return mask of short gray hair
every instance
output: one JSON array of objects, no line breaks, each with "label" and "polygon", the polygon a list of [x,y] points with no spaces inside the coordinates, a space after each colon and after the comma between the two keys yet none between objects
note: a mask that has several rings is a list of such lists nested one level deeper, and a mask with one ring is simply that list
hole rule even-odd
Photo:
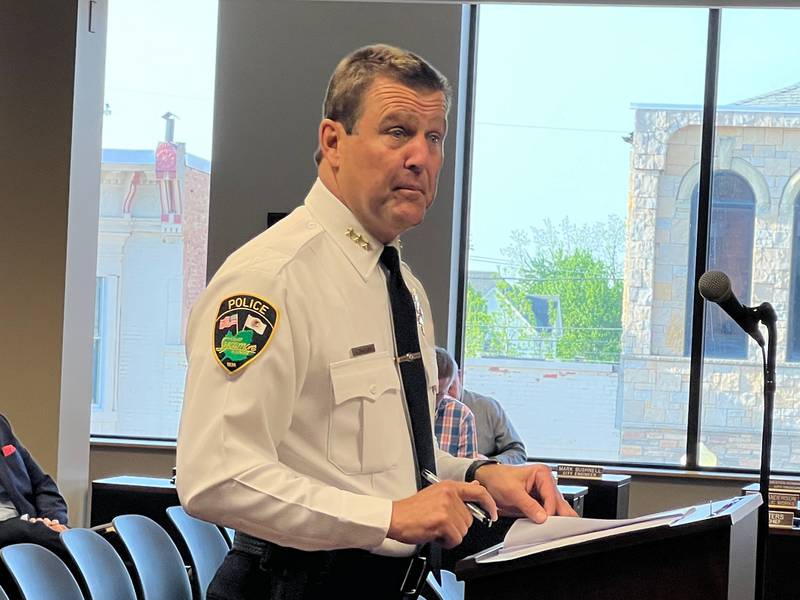
[{"label": "short gray hair", "polygon": [[[385,77],[398,82],[414,90],[441,91],[445,97],[445,110],[449,112],[452,96],[452,90],[447,78],[432,65],[418,55],[403,49],[383,44],[374,44],[357,49],[342,59],[335,69],[330,79],[322,109],[322,117],[341,123],[347,134],[351,134],[361,114],[363,95],[377,77]],[[321,148],[315,153],[315,160],[318,165],[322,157]]]},{"label": "short gray hair", "polygon": [[458,366],[454,358],[443,348],[438,346],[435,348],[436,354],[436,358],[438,373],[438,379],[448,381],[444,390],[440,389],[440,393],[447,392],[458,374]]}]

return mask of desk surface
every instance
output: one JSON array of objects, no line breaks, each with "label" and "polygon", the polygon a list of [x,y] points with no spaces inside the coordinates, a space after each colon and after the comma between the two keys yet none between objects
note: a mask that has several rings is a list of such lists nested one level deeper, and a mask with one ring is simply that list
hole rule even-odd
[{"label": "desk surface", "polygon": [[571,485],[559,484],[558,487],[559,491],[565,496],[577,497],[584,496],[588,494],[588,487],[580,485]]},{"label": "desk surface", "polygon": [[139,476],[133,476],[126,475],[122,476],[118,476],[93,480],[92,485],[93,489],[115,489],[130,488],[135,489],[139,488],[162,489],[166,492],[175,490],[175,486],[170,479]]},{"label": "desk surface", "polygon": [[618,487],[629,485],[631,481],[631,475],[604,473],[602,479],[582,479],[578,478],[562,477],[561,480],[570,482],[570,484],[581,483],[582,485]]},{"label": "desk surface", "polygon": [[[125,486],[132,487],[161,488],[174,490],[175,486],[170,479],[139,476],[122,475],[124,476],[118,476],[93,480],[93,485],[101,488]],[[558,487],[562,494],[568,494],[574,496],[582,496],[588,494],[588,487],[584,485],[569,485],[561,484]]]}]

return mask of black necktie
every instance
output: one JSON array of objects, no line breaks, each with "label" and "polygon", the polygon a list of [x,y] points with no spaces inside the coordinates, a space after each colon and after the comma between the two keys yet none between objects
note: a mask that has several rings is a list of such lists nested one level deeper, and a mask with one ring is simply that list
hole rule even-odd
[{"label": "black necktie", "polygon": [[[402,278],[398,253],[394,247],[385,245],[380,260],[387,270],[387,286],[391,305],[397,355],[411,424],[417,467],[417,488],[421,489],[429,484],[421,475],[421,470],[426,469],[436,474],[431,417],[428,401],[428,387],[417,331],[417,309],[410,293]],[[428,558],[428,566],[440,583],[441,548],[438,543],[432,543],[426,545],[420,552]]]},{"label": "black necktie", "polygon": [[411,295],[402,278],[398,253],[394,247],[385,245],[380,260],[387,270],[387,286],[391,305],[397,353],[404,391],[410,418],[417,465],[417,481],[419,490],[428,484],[420,475],[422,468],[436,473],[431,420],[428,401],[428,386],[420,351],[420,346],[417,331],[417,311]]}]

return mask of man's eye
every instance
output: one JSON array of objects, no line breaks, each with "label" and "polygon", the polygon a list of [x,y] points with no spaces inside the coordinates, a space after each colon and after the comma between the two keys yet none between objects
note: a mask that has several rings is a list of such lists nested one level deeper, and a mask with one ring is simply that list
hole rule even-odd
[{"label": "man's eye", "polygon": [[432,143],[437,144],[437,145],[441,143],[441,136],[438,134],[429,134],[429,138]]},{"label": "man's eye", "polygon": [[406,137],[406,133],[404,129],[400,128],[393,128],[388,131],[389,135],[396,139],[402,139]]}]

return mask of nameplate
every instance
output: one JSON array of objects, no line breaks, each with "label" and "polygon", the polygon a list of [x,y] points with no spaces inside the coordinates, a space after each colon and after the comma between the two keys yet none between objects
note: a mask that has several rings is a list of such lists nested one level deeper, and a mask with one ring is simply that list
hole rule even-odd
[{"label": "nameplate", "polygon": [[800,493],[800,481],[783,479],[770,479],[769,486],[770,491],[791,492],[795,492]]},{"label": "nameplate", "polygon": [[769,511],[768,516],[768,521],[769,527],[780,528],[785,528],[789,529],[793,528],[794,512],[774,511]]},{"label": "nameplate", "polygon": [[367,344],[369,345],[364,345],[352,348],[350,351],[353,358],[373,353],[375,352],[375,344]]},{"label": "nameplate", "polygon": [[603,475],[603,467],[596,466],[574,465],[566,464],[566,465],[557,465],[557,474],[559,479],[576,479],[597,480],[601,480]]},{"label": "nameplate", "polygon": [[778,492],[770,490],[768,496],[768,503],[770,508],[787,508],[795,511],[798,507],[798,501],[800,501],[800,494],[787,492]]}]

